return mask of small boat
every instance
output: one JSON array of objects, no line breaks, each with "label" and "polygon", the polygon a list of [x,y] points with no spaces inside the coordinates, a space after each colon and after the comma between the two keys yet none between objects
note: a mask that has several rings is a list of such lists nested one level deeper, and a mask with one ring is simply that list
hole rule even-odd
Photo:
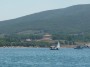
[{"label": "small boat", "polygon": [[84,44],[83,48],[90,48],[90,46],[88,44]]},{"label": "small boat", "polygon": [[58,50],[58,48],[54,46],[52,46],[51,45],[50,50]]},{"label": "small boat", "polygon": [[52,46],[51,45],[50,50],[59,50],[60,46],[60,43],[58,42],[57,46]]},{"label": "small boat", "polygon": [[83,49],[83,46],[79,46],[81,45],[77,46],[73,49]]},{"label": "small boat", "polygon": [[90,50],[90,46],[83,44],[85,45],[79,45],[74,48],[75,49],[80,49],[89,48]]}]

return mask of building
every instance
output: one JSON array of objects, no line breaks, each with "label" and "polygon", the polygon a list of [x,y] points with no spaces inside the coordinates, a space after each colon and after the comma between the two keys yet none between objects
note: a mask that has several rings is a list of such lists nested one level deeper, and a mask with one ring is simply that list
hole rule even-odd
[{"label": "building", "polygon": [[28,40],[28,42],[32,40],[30,39],[26,39],[27,42]]},{"label": "building", "polygon": [[45,34],[42,39],[43,40],[52,40],[52,36],[49,34]]}]

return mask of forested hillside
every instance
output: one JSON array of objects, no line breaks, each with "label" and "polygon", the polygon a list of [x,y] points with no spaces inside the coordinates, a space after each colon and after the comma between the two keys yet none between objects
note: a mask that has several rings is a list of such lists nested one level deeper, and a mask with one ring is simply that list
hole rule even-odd
[{"label": "forested hillside", "polygon": [[85,4],[83,5],[79,5],[71,6],[66,8],[51,10],[41,12],[29,15],[14,19],[4,21],[0,21],[0,33],[16,33],[32,30],[42,30],[49,33],[69,33],[76,32],[74,33],[79,32],[90,32],[90,4]]}]

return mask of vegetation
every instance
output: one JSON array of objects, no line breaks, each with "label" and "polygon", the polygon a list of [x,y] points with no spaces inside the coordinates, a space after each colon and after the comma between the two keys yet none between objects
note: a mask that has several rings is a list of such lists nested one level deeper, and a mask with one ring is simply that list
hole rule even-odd
[{"label": "vegetation", "polygon": [[42,31],[47,32],[52,34],[67,33],[65,34],[74,32],[76,33],[81,32],[90,33],[90,5],[88,4],[84,5],[77,5],[66,8],[53,10],[46,11],[38,13],[37,13],[30,15],[29,15],[22,17],[10,20],[2,21],[0,23],[0,33],[8,34],[9,32],[9,34],[22,32],[30,30],[34,31],[35,30],[44,30]]},{"label": "vegetation", "polygon": [[[0,38],[0,47],[4,46],[8,46],[6,47],[11,46],[17,46],[30,47],[49,47],[50,45],[50,43],[45,41],[35,41],[41,39],[42,37],[42,35],[34,35],[30,34],[26,35],[19,35],[15,34],[13,35],[6,35],[2,38]],[[26,39],[30,39],[29,38],[33,41],[26,41]]]},{"label": "vegetation", "polygon": [[[40,12],[41,13],[37,13],[30,15],[29,15],[22,17],[14,19],[4,21],[0,21],[0,47],[3,46],[19,46],[30,47],[28,46],[33,47],[49,47],[52,43],[48,41],[43,41],[41,40],[43,36],[43,33],[48,33],[52,34],[52,39],[55,40],[60,40],[60,43],[64,45],[65,44],[71,44],[75,45],[77,41],[78,42],[89,42],[90,40],[90,4],[85,4],[87,5],[77,5],[61,9],[52,10]],[[32,41],[27,41],[26,39],[30,39]]]},{"label": "vegetation", "polygon": [[[80,34],[79,35],[73,34],[66,34],[68,35],[64,34],[53,34],[52,36],[52,40],[53,38],[52,42],[50,41],[45,41],[41,40],[43,36],[41,35],[36,35],[28,34],[24,35],[26,34],[22,35],[18,34],[15,34],[11,35],[5,35],[2,37],[0,37],[0,47],[7,46],[8,47],[9,46],[13,46],[18,47],[16,46],[25,47],[51,47],[49,46],[53,44],[53,40],[55,44],[57,39],[58,40],[59,40],[62,45],[76,45],[76,42],[90,42],[90,35]],[[31,39],[31,41],[27,41],[26,39]]]}]

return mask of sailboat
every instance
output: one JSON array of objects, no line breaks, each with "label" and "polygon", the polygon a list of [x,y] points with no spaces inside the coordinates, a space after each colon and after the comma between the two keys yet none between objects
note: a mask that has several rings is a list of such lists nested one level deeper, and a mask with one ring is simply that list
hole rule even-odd
[{"label": "sailboat", "polygon": [[60,48],[60,44],[58,40],[57,48]]},{"label": "sailboat", "polygon": [[59,40],[57,46],[52,46],[51,45],[50,50],[59,50],[60,46]]}]

